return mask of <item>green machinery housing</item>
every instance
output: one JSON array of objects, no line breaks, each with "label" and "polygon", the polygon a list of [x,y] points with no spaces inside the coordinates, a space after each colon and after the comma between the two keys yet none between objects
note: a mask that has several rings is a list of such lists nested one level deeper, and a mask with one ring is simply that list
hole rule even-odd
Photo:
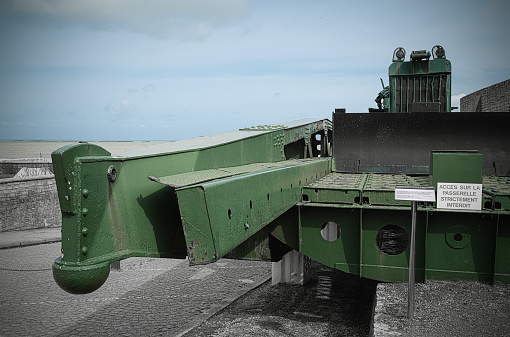
[{"label": "green machinery housing", "polygon": [[452,110],[451,103],[451,63],[446,57],[445,49],[441,46],[437,45],[432,48],[431,52],[426,50],[412,51],[409,61],[405,61],[406,53],[405,49],[401,47],[396,48],[393,54],[392,62],[388,70],[389,76],[389,86],[385,87],[383,83],[383,89],[378,95],[375,101],[378,105],[378,109],[370,109],[371,112],[449,112]]},{"label": "green machinery housing", "polygon": [[[462,279],[510,283],[510,158],[508,154],[510,115],[503,113],[451,113],[445,102],[445,113],[415,112],[420,105],[411,104],[413,113],[348,113],[336,109],[331,119],[310,119],[276,125],[259,126],[143,148],[115,156],[99,146],[87,143],[76,143],[54,151],[52,157],[62,217],[62,254],[53,264],[54,279],[63,289],[72,293],[88,293],[100,287],[108,277],[111,263],[129,257],[188,258],[191,265],[212,263],[221,258],[229,258],[279,261],[289,250],[295,250],[323,264],[352,274],[383,281],[406,281],[408,276],[411,211],[410,202],[394,200],[395,186],[435,186],[440,183],[481,184],[482,191],[479,210],[445,209],[432,202],[421,202],[418,206],[416,242],[416,279]],[[441,107],[444,97],[434,94],[430,104]],[[433,76],[429,80],[440,87],[444,80]]]}]

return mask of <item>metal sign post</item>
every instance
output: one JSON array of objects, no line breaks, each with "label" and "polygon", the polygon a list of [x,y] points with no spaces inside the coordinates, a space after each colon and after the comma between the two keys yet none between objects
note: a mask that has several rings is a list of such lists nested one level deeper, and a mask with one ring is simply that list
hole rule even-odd
[{"label": "metal sign post", "polygon": [[415,245],[416,229],[417,201],[412,201],[412,216],[411,237],[410,248],[409,271],[408,296],[408,319],[412,319],[414,315],[415,293],[415,255],[416,249]]},{"label": "metal sign post", "polygon": [[415,245],[416,239],[417,201],[428,202],[435,202],[435,191],[433,186],[395,186],[395,200],[411,201],[411,213],[412,217],[411,232],[410,247],[409,270],[408,301],[408,319],[413,319],[415,303],[415,257],[416,249]]}]

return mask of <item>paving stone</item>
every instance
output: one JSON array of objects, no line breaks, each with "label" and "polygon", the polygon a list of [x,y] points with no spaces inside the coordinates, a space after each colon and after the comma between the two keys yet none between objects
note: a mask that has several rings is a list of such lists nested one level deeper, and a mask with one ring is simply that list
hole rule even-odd
[{"label": "paving stone", "polygon": [[[152,335],[176,335],[204,313],[209,313],[222,302],[229,303],[228,299],[239,293],[246,292],[259,282],[267,280],[271,272],[271,263],[233,260],[221,260],[217,263],[205,266],[189,267],[187,260],[143,258],[132,258],[121,261],[121,271],[112,271],[106,283],[98,291],[84,295],[74,295],[66,293],[57,286],[52,277],[51,265],[60,252],[60,243],[0,250],[0,336],[97,336],[112,335],[129,336]],[[248,283],[244,281],[252,279],[253,283]]]}]

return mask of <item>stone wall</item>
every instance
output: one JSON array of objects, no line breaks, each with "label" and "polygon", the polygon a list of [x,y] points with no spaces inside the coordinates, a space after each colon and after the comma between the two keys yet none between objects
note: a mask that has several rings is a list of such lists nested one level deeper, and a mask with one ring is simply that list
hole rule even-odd
[{"label": "stone wall", "polygon": [[460,112],[510,112],[510,79],[477,91],[460,99]]},{"label": "stone wall", "polygon": [[40,168],[47,169],[53,173],[53,168],[51,160],[45,159],[32,158],[30,159],[0,159],[0,177],[4,178],[5,177],[12,177],[17,174],[20,170],[25,167],[34,168]]},{"label": "stone wall", "polygon": [[62,219],[59,204],[55,180],[53,175],[47,175],[36,177],[0,179],[0,232],[5,231],[21,230],[52,227],[60,227]]}]

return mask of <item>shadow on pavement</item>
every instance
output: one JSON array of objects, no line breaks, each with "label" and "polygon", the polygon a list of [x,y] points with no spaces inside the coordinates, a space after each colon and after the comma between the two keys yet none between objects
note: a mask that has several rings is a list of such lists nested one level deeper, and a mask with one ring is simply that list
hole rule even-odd
[{"label": "shadow on pavement", "polygon": [[304,286],[282,284],[274,286],[267,282],[237,300],[220,312],[183,336],[277,336],[368,336],[370,332],[372,313],[377,282],[331,269],[314,262],[311,281]]}]

